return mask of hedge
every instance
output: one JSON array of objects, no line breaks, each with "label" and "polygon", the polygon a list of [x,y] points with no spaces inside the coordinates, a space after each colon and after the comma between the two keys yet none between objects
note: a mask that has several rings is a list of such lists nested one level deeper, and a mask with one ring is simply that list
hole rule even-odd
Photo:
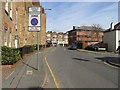
[{"label": "hedge", "polygon": [[19,60],[20,60],[21,56],[20,55],[20,51],[18,49],[14,49],[6,46],[3,46],[1,49],[1,54],[2,58],[1,63],[3,65],[11,65],[15,63]]},{"label": "hedge", "polygon": [[[27,45],[16,49],[15,48],[11,48],[6,46],[2,46],[1,49],[1,58],[2,56],[1,64],[4,65],[12,65],[22,58],[23,58],[24,55],[30,53],[31,52],[35,52],[33,51],[37,50],[37,45]],[[41,49],[41,45],[39,45],[39,49]]]}]

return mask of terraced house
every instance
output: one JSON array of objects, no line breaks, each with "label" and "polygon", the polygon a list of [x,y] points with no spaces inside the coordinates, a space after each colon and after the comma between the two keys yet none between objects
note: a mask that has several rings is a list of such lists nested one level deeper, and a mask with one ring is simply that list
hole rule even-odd
[{"label": "terraced house", "polygon": [[45,45],[46,43],[46,14],[44,13],[44,9],[40,4],[39,2],[33,2],[35,1],[31,2],[8,2],[8,0],[6,2],[2,2],[0,6],[1,6],[1,11],[2,15],[0,20],[2,21],[0,26],[2,27],[0,29],[1,35],[0,37],[2,41],[1,42],[1,46],[7,46],[11,47],[16,48],[22,47],[26,45],[32,45],[37,44],[37,32],[28,32],[28,17],[29,11],[28,13],[28,8],[34,6],[41,7],[41,31],[39,32],[40,36],[39,42],[41,45]]},{"label": "terraced house", "polygon": [[67,46],[68,44],[68,33],[58,32],[60,33],[49,31],[48,31],[46,35],[46,41],[48,45],[53,45],[54,46],[58,45]]}]

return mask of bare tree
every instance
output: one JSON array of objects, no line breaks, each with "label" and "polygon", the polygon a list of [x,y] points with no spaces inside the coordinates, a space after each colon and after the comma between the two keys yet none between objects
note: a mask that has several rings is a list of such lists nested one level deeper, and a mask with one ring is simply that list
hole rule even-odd
[{"label": "bare tree", "polygon": [[102,30],[103,32],[103,29],[100,24],[93,24],[92,26],[96,33],[97,41],[99,41],[99,34]]}]

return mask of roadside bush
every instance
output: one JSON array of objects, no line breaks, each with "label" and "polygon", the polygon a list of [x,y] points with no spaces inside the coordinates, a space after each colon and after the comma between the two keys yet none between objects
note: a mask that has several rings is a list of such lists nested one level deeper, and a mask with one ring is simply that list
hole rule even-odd
[{"label": "roadside bush", "polygon": [[20,51],[18,49],[14,49],[6,46],[3,46],[1,49],[2,62],[1,60],[2,65],[11,65],[15,63],[19,60],[20,60],[21,56],[20,55]]},{"label": "roadside bush", "polygon": [[22,59],[25,54],[29,54],[31,52],[35,52],[33,51],[37,50],[36,45],[25,45],[25,46],[18,48],[20,52],[21,58],[22,56]]},{"label": "roadside bush", "polygon": [[31,45],[30,48],[30,52],[34,52],[36,49],[36,45]]}]

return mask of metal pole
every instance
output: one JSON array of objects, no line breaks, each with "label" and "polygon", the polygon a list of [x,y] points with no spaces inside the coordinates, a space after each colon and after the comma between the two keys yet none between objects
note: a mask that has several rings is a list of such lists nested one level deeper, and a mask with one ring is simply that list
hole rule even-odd
[{"label": "metal pole", "polygon": [[37,33],[37,70],[39,70],[39,30]]}]

